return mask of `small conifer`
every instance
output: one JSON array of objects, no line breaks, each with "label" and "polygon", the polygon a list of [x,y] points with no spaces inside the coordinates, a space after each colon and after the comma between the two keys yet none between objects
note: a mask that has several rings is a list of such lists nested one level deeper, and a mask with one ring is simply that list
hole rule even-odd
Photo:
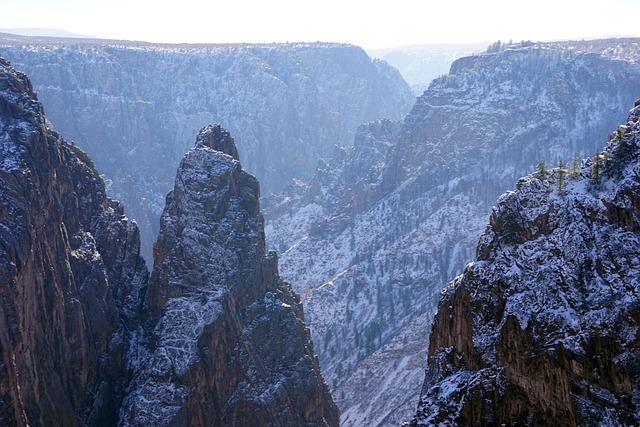
[{"label": "small conifer", "polygon": [[607,165],[606,171],[608,176],[619,178],[621,177],[625,166],[631,154],[631,148],[627,140],[626,130],[626,126],[619,126],[612,139],[615,144],[612,151],[610,159]]},{"label": "small conifer", "polygon": [[558,193],[560,194],[564,194],[566,190],[565,185],[565,179],[567,172],[565,169],[565,165],[563,161],[564,160],[559,160],[557,171],[557,185]]},{"label": "small conifer", "polygon": [[542,180],[546,180],[548,177],[549,173],[545,162],[541,161],[537,164],[536,169],[536,174],[538,178]]},{"label": "small conifer", "polygon": [[498,213],[498,222],[502,225],[499,237],[502,244],[511,245],[521,243],[521,235],[522,231],[515,213],[509,209],[503,208]]},{"label": "small conifer", "polygon": [[569,175],[569,177],[573,179],[577,178],[580,174],[580,167],[579,160],[578,156],[574,156],[571,163],[568,175]]},{"label": "small conifer", "polygon": [[591,177],[594,181],[599,182],[601,178],[603,165],[604,163],[603,158],[603,154],[599,153],[596,153],[592,158],[593,161],[591,169]]}]

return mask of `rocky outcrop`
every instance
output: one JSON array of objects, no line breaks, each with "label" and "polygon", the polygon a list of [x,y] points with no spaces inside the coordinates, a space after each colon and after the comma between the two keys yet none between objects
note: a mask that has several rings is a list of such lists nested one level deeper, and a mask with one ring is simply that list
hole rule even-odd
[{"label": "rocky outcrop", "polygon": [[141,229],[144,256],[150,261],[166,193],[172,188],[173,173],[202,123],[224,123],[238,142],[246,169],[258,178],[265,194],[279,191],[294,178],[309,179],[319,158],[329,156],[335,144],[348,145],[358,124],[383,118],[400,119],[410,109],[415,97],[397,71],[384,62],[370,59],[362,49],[354,46],[331,43],[246,45],[161,45],[120,41],[44,39],[0,34],[0,52],[30,77],[45,107],[53,127],[87,151],[106,178],[110,194],[123,202],[130,217],[135,218]]},{"label": "rocky outcrop", "polygon": [[279,279],[276,252],[266,253],[263,220],[260,210],[258,180],[241,168],[234,142],[227,131],[218,126],[208,126],[199,132],[196,144],[183,158],[177,172],[174,189],[169,193],[161,219],[160,235],[154,247],[154,265],[146,300],[149,317],[146,331],[149,338],[135,362],[136,369],[123,414],[123,425],[258,426],[338,426],[340,417],[322,377],[305,322],[300,300],[288,284]]},{"label": "rocky outcrop", "polygon": [[125,354],[129,351],[129,328],[135,326],[148,276],[144,261],[139,256],[139,235],[135,222],[128,221],[120,204],[106,196],[104,183],[87,155],[46,127],[43,110],[26,76],[14,70],[6,60],[0,58],[0,425],[115,425],[128,380]]},{"label": "rocky outcrop", "polygon": [[[280,254],[280,272],[304,298],[305,312],[325,374],[342,414],[343,425],[397,425],[414,415],[429,345],[426,333],[435,315],[439,291],[472,260],[479,235],[483,232],[492,205],[518,178],[531,172],[542,159],[550,169],[562,161],[568,165],[574,156],[587,157],[597,151],[640,92],[640,69],[635,40],[591,41],[589,52],[580,52],[581,44],[550,46],[546,44],[517,44],[455,62],[450,74],[434,80],[402,123],[383,121],[359,127],[354,143],[319,165],[316,177],[289,189],[280,199],[264,201],[268,241]],[[534,229],[525,230],[523,236],[536,236],[548,221],[543,215]],[[378,377],[386,379],[383,389],[373,382]]]},{"label": "rocky outcrop", "polygon": [[515,191],[504,194],[493,209],[489,224],[478,245],[477,258],[443,292],[430,336],[429,363],[417,413],[412,425],[631,425],[640,424],[640,336],[638,332],[640,323],[640,106],[637,102],[626,123],[613,132],[604,151],[569,170],[557,168],[547,173],[541,171],[520,180]]}]

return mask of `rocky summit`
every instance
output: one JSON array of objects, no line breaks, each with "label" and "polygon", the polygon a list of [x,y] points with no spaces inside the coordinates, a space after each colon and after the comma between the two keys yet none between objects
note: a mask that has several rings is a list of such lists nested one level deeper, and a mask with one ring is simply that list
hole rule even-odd
[{"label": "rocky summit", "polygon": [[122,205],[106,196],[105,185],[88,155],[47,127],[43,110],[26,76],[14,70],[6,60],[0,58],[0,425],[15,426],[227,426],[338,426],[339,414],[321,374],[297,294],[279,278],[276,253],[266,253],[257,179],[242,170],[233,137],[219,126],[208,126],[198,134],[196,146],[184,157],[162,216],[160,237],[155,246],[155,266],[151,277],[140,254],[140,235],[135,222],[126,219]]},{"label": "rocky summit", "polygon": [[493,210],[487,227],[478,244],[476,259],[443,290],[430,336],[429,361],[417,415],[411,425],[637,425],[640,421],[640,138],[640,103],[639,99],[626,122],[611,134],[605,149],[580,164],[548,170],[541,167],[533,174],[519,180],[515,190],[502,195]]},{"label": "rocky summit", "polygon": [[338,426],[339,416],[322,376],[305,323],[301,303],[289,284],[279,279],[276,252],[266,253],[263,220],[260,210],[258,180],[241,168],[236,147],[229,133],[219,126],[207,126],[199,132],[195,147],[185,155],[178,169],[174,188],[169,194],[161,219],[160,236],[154,248],[154,265],[146,300],[149,316],[148,339],[134,360],[134,377],[124,409],[123,425],[155,425]]}]

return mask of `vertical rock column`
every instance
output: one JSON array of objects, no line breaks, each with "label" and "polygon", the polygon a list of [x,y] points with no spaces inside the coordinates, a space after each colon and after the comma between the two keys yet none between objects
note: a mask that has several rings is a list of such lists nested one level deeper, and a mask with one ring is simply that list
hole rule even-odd
[{"label": "vertical rock column", "polygon": [[183,158],[177,172],[174,189],[169,193],[161,219],[160,235],[154,247],[154,268],[147,295],[148,321],[148,354],[142,354],[122,419],[124,425],[233,425],[270,426],[281,425],[338,426],[339,416],[319,369],[299,299],[290,286],[279,278],[275,252],[266,253],[262,214],[259,207],[259,183],[254,177],[242,170],[234,142],[229,133],[219,126],[207,126],[198,133],[196,145]]}]

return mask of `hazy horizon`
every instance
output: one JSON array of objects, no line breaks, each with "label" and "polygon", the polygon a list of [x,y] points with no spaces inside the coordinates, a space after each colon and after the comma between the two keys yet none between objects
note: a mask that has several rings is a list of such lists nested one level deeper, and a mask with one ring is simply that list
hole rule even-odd
[{"label": "hazy horizon", "polygon": [[635,0],[615,0],[610,2],[584,1],[555,2],[544,0],[527,8],[517,7],[505,0],[448,2],[431,6],[402,0],[393,3],[393,7],[379,1],[362,1],[340,2],[333,0],[305,5],[289,0],[278,0],[268,3],[249,0],[219,4],[205,4],[192,0],[183,0],[178,7],[146,0],[101,2],[73,0],[34,0],[30,2],[14,2],[3,5],[0,29],[54,29],[95,38],[166,43],[229,43],[334,42],[354,44],[369,50],[429,44],[472,44],[497,41],[524,40],[538,41],[640,36],[636,28],[626,27],[615,17],[640,15],[640,3]]}]

